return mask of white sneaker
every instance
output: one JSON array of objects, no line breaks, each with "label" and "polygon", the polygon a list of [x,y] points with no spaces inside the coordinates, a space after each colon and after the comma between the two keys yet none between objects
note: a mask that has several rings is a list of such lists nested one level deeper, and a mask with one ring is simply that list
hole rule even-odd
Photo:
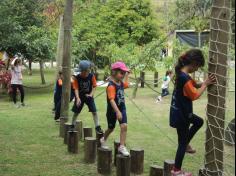
[{"label": "white sneaker", "polygon": [[131,155],[130,154],[126,147],[124,146],[120,146],[118,150],[120,154],[121,153],[123,156],[127,157]]},{"label": "white sneaker", "polygon": [[101,147],[102,148],[107,150],[108,149],[110,148],[106,145],[106,141],[105,141],[104,137],[100,139]]},{"label": "white sneaker", "polygon": [[14,107],[17,109],[21,108],[20,107],[20,105],[18,104],[14,104]]}]

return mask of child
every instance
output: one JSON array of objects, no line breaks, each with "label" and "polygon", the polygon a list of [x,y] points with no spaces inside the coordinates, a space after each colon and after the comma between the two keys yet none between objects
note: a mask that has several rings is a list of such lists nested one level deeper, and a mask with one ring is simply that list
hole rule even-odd
[{"label": "child", "polygon": [[167,71],[165,77],[163,79],[162,88],[162,92],[161,97],[160,95],[157,99],[157,103],[158,102],[162,101],[162,98],[169,95],[169,84],[171,80],[172,75],[172,71]]},{"label": "child", "polygon": [[[56,81],[56,84],[54,96],[55,112],[55,118],[54,118],[56,122],[59,122],[60,120],[61,109],[61,105],[62,89],[63,82],[62,80],[63,76],[61,71],[59,71],[57,83]],[[73,86],[74,76],[72,76],[71,81],[71,91],[70,102],[74,99],[75,95],[74,97],[74,91]]]},{"label": "child", "polygon": [[129,156],[130,155],[128,151],[125,146],[126,141],[127,129],[127,120],[126,107],[125,102],[124,89],[128,88],[129,85],[128,80],[128,76],[129,70],[123,62],[117,62],[112,65],[112,71],[109,84],[107,88],[107,101],[108,105],[107,110],[107,114],[108,128],[100,142],[101,142],[102,148],[108,148],[105,144],[110,134],[114,131],[117,119],[119,121],[121,130],[120,135],[120,142],[119,153],[120,153],[125,156]]},{"label": "child", "polygon": [[20,60],[17,56],[16,58],[14,58],[11,64],[11,86],[13,94],[13,101],[16,108],[17,108],[21,107],[18,105],[17,104],[17,88],[20,92],[21,98],[21,106],[26,106],[25,105],[24,100],[25,95],[23,85],[22,67],[21,66],[21,58]]},{"label": "child", "polygon": [[191,78],[189,74],[193,73],[205,65],[205,62],[203,54],[200,50],[196,49],[192,49],[188,51],[178,59],[178,62],[175,68],[176,75],[175,82],[175,88],[173,94],[171,106],[170,111],[170,126],[177,129],[178,139],[178,147],[175,160],[175,166],[172,171],[172,176],[192,176],[192,174],[181,171],[184,157],[186,152],[189,153],[195,153],[196,151],[191,148],[190,143],[194,136],[200,129],[203,126],[204,120],[193,113],[193,101],[198,99],[204,92],[208,86],[214,84],[216,80],[215,75],[210,75],[201,85],[197,85],[195,81]]},{"label": "child", "polygon": [[94,95],[96,88],[97,84],[96,79],[94,75],[90,73],[91,65],[90,61],[82,60],[79,65],[79,69],[80,73],[75,78],[73,85],[73,87],[75,91],[75,102],[73,107],[72,110],[74,113],[73,119],[72,121],[72,125],[75,126],[77,117],[78,117],[82,110],[85,103],[88,107],[90,112],[92,113],[95,125],[95,129],[97,133],[102,134],[103,134],[103,132],[99,123],[99,120],[95,103],[94,99]]}]

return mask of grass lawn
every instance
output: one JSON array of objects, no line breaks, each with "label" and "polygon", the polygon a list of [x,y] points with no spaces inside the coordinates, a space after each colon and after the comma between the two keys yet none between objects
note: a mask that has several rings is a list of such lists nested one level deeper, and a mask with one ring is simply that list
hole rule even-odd
[{"label": "grass lawn", "polygon": [[[7,97],[0,97],[0,176],[85,176],[89,175],[93,176],[97,176],[96,165],[88,165],[83,162],[83,143],[80,142],[78,155],[72,155],[67,153],[67,147],[63,144],[63,140],[58,137],[59,133],[59,126],[55,123],[51,112],[53,101],[53,86],[42,89],[26,89],[26,102],[27,106],[25,108],[15,109]],[[175,130],[169,127],[168,123],[169,119],[170,96],[159,104],[154,103],[157,95],[149,89],[145,88],[138,91],[138,96],[135,102],[147,116],[145,116],[127,99],[127,104],[129,125],[127,146],[130,148],[143,148],[145,151],[145,172],[144,176],[148,176],[149,168],[150,164],[157,164],[162,166],[165,159],[173,159],[175,155],[177,138]],[[193,140],[192,145],[198,150],[197,154],[193,156],[187,155],[183,165],[185,169],[193,172],[195,176],[197,175],[199,169],[203,166],[204,156],[205,126]],[[107,127],[105,114],[106,110],[106,97],[102,94],[96,101],[99,112],[101,123],[103,128]],[[207,99],[204,97],[194,104],[195,113],[205,118],[205,110]],[[87,111],[85,107],[80,117],[84,125],[93,127],[93,123],[91,115]],[[25,82],[27,86],[37,86],[41,82],[37,73],[32,77],[24,76]],[[113,141],[119,137],[119,130],[117,127],[116,131],[109,140],[109,145],[113,147]],[[48,83],[52,83],[54,75],[53,71],[46,71],[46,78]],[[230,108],[233,111],[229,113],[229,119],[232,119],[234,115],[234,105],[235,101],[231,101]],[[132,89],[126,91],[128,95],[132,95]],[[104,88],[98,88],[97,93],[104,91]],[[234,152],[234,148],[226,148],[230,152]],[[230,97],[234,97],[234,93],[231,93]]]}]

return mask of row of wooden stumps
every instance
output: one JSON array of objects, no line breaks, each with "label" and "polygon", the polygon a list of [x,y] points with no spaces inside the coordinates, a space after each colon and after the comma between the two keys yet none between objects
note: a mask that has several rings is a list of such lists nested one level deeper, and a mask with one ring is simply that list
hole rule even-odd
[{"label": "row of wooden stumps", "polygon": [[[92,128],[86,127],[83,128],[83,124],[82,121],[78,120],[73,130],[71,128],[71,124],[67,123],[66,119],[61,118],[60,127],[60,137],[64,137],[64,144],[67,144],[68,148],[68,152],[76,154],[79,153],[79,145],[78,147],[79,141],[84,140],[84,161],[87,163],[92,164],[97,161],[97,169],[98,173],[103,175],[107,175],[111,174],[112,170],[112,162],[116,168],[116,176],[128,176],[132,173],[135,175],[139,175],[143,174],[144,170],[144,150],[140,149],[132,149],[130,152],[130,157],[125,157],[118,153],[118,148],[120,144],[118,140],[114,142],[114,161],[113,159],[112,149],[102,149],[101,147],[100,140],[103,135],[99,134],[96,134],[96,138],[93,137],[93,132]],[[150,168],[150,176],[171,176],[171,169],[173,168],[174,162],[170,160],[166,160],[163,167],[158,166],[153,164]]]}]

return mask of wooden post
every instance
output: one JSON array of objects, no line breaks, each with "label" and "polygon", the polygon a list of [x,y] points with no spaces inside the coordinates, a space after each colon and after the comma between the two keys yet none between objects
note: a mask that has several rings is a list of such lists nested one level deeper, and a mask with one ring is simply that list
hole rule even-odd
[{"label": "wooden post", "polygon": [[131,172],[135,174],[139,175],[143,174],[144,170],[144,150],[140,149],[133,149],[130,151],[131,157]]},{"label": "wooden post", "polygon": [[212,86],[208,88],[208,94],[207,117],[206,143],[205,148],[206,152],[205,157],[205,169],[203,172],[210,176],[218,176],[223,175],[224,171],[224,134],[226,109],[226,100],[228,68],[228,55],[230,38],[231,16],[231,0],[214,0],[212,5],[211,24],[210,47],[208,72],[211,73],[216,74],[217,78],[217,84]]},{"label": "wooden post", "polygon": [[83,122],[81,120],[77,120],[76,123],[76,125],[75,130],[78,131],[78,139],[80,142],[83,138]]},{"label": "wooden post", "polygon": [[60,70],[61,70],[63,57],[63,45],[64,41],[63,43],[64,39],[64,21],[63,14],[60,18],[60,27],[58,37],[57,51],[56,60],[57,64],[57,68],[56,71],[57,69],[56,76]]},{"label": "wooden post", "polygon": [[118,149],[120,145],[120,141],[116,140],[114,142],[114,166],[116,166],[116,158],[119,152],[118,153]]},{"label": "wooden post", "polygon": [[71,59],[72,39],[72,26],[73,6],[73,0],[66,0],[66,3],[64,13],[64,34],[63,53],[62,69],[63,77],[62,93],[61,104],[61,116],[65,118],[68,118],[69,116],[69,105],[71,93]]},{"label": "wooden post", "polygon": [[85,144],[84,149],[85,147],[85,153],[84,158],[86,163],[95,163],[96,159],[97,149],[97,143],[96,138],[88,137],[86,138],[85,139]]},{"label": "wooden post", "polygon": [[101,138],[105,135],[104,134],[96,133],[97,147],[98,148],[102,147],[101,146],[101,141],[100,143]]},{"label": "wooden post", "polygon": [[69,153],[73,153],[77,154],[78,152],[78,132],[76,131],[68,131],[68,151]]},{"label": "wooden post", "polygon": [[165,160],[164,165],[164,176],[171,176],[171,170],[173,169],[175,162],[176,161],[170,160]]},{"label": "wooden post", "polygon": [[163,167],[158,166],[156,165],[152,165],[150,168],[150,176],[163,176],[164,172],[164,171]]},{"label": "wooden post", "polygon": [[157,72],[155,72],[154,75],[154,87],[156,87],[157,89],[158,85],[159,73]]},{"label": "wooden post", "polygon": [[86,137],[91,137],[94,135],[92,134],[93,132],[92,128],[88,127],[84,127],[83,129],[84,137],[84,141]]},{"label": "wooden post", "polygon": [[64,124],[64,144],[68,144],[68,131],[72,130],[71,129],[71,125],[72,127],[71,123],[68,122]]},{"label": "wooden post", "polygon": [[99,147],[98,152],[97,167],[99,175],[100,174],[105,174],[103,175],[110,174],[111,174],[112,168],[112,150],[100,148]]},{"label": "wooden post", "polygon": [[116,170],[117,176],[130,176],[131,163],[131,159],[130,157],[126,157],[120,154],[119,153],[116,157],[116,168],[117,166]]},{"label": "wooden post", "polygon": [[145,86],[145,72],[142,71],[140,74],[141,84],[141,88],[144,88]]},{"label": "wooden post", "polygon": [[64,138],[64,133],[65,135],[64,129],[64,125],[68,120],[68,118],[61,117],[60,120],[59,134],[59,138],[60,137]]}]

